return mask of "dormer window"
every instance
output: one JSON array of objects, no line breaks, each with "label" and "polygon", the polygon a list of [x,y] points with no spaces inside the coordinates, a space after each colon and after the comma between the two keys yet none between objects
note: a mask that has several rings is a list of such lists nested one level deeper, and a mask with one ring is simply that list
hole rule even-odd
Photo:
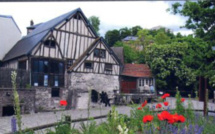
[{"label": "dormer window", "polygon": [[56,42],[53,40],[49,40],[51,39],[47,40],[44,42],[44,45],[51,48],[55,48],[56,46]]},{"label": "dormer window", "polygon": [[94,57],[103,58],[107,57],[106,56],[106,52],[105,54],[106,51],[105,50],[96,48],[94,51]]}]

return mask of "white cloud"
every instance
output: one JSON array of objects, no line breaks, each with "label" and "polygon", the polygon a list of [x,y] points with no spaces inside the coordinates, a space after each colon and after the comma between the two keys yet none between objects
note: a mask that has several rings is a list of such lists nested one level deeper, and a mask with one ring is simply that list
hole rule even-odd
[{"label": "white cloud", "polygon": [[102,36],[107,30],[118,29],[125,27],[130,27],[134,26],[139,25],[144,28],[151,28],[159,25],[167,27],[173,25],[178,27],[184,25],[185,19],[182,17],[171,14],[165,11],[171,5],[166,2],[160,1],[153,2],[145,1],[137,1],[133,2],[30,2],[26,3],[22,2],[16,3],[0,3],[0,13],[3,15],[12,15],[20,28],[24,36],[26,33],[26,27],[30,25],[30,20],[33,19],[35,23],[39,23],[47,21],[60,15],[70,11],[79,7],[83,10],[84,14],[88,17],[94,15],[99,17],[101,22],[100,32]]}]

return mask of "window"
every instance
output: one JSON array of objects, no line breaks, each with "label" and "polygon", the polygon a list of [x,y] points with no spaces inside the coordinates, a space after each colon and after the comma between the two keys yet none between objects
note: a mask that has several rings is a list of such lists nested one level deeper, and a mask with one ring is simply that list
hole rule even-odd
[{"label": "window", "polygon": [[52,88],[51,95],[53,97],[60,97],[60,89],[58,88]]},{"label": "window", "polygon": [[67,59],[67,69],[69,69],[72,65],[73,64],[73,60],[69,59]]},{"label": "window", "polygon": [[64,63],[62,61],[43,59],[32,59],[32,86],[51,86],[55,87],[64,86]]},{"label": "window", "polygon": [[107,64],[106,62],[105,67],[105,71],[112,71],[112,64]]},{"label": "window", "polygon": [[91,62],[85,62],[85,68],[89,69],[93,69],[93,63]]},{"label": "window", "polygon": [[26,70],[26,60],[22,60],[24,61],[19,61],[18,64],[18,69],[21,69]]},{"label": "window", "polygon": [[48,39],[48,41],[47,39],[44,43],[45,46],[55,48],[56,44],[57,43],[53,40]]},{"label": "window", "polygon": [[105,54],[106,51],[102,49],[97,49],[97,47],[94,51],[94,55],[95,57],[104,58],[106,57],[106,52]]}]

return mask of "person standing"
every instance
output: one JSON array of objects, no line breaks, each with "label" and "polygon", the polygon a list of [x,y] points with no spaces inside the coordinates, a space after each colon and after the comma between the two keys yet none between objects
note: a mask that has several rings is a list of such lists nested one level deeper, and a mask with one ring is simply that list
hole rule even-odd
[{"label": "person standing", "polygon": [[150,85],[150,89],[151,93],[152,93],[156,92],[154,90],[154,86],[152,85]]}]

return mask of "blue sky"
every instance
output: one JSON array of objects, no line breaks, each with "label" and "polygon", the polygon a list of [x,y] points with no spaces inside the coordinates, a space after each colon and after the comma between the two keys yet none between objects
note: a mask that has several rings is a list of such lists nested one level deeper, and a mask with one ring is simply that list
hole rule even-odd
[{"label": "blue sky", "polygon": [[163,1],[140,1],[130,2],[132,1],[126,2],[116,2],[112,1],[110,2],[10,2],[0,3],[0,15],[9,15],[13,16],[18,25],[22,32],[23,36],[26,35],[26,27],[30,25],[30,20],[33,20],[35,24],[47,21],[60,15],[80,7],[83,11],[86,16],[89,17],[93,15],[99,17],[101,23],[100,26],[100,33],[103,37],[107,30],[119,29],[125,27],[130,28],[139,24],[141,27],[149,29],[156,26],[164,26],[171,29],[174,33],[181,32],[181,34],[186,35],[191,34],[192,31],[185,29],[180,29],[180,25],[181,26],[185,24],[186,18],[178,15],[173,15],[165,10],[170,7],[173,2]]}]

